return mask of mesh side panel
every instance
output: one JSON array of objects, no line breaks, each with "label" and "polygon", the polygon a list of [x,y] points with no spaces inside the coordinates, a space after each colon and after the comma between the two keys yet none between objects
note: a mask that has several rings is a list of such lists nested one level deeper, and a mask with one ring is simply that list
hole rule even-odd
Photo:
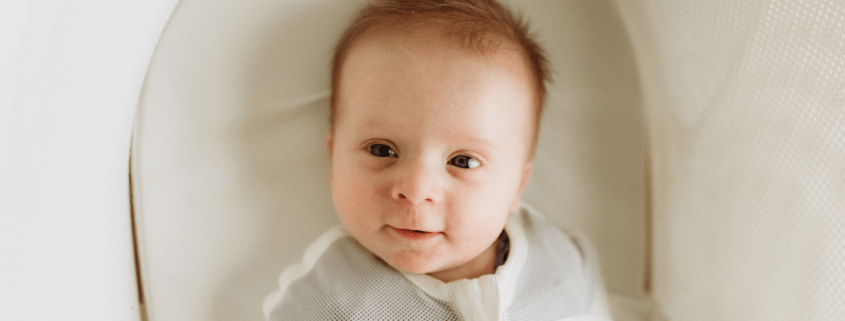
[{"label": "mesh side panel", "polygon": [[410,283],[399,273],[374,257],[350,236],[337,241],[324,253],[313,270],[304,277],[291,284],[284,300],[271,311],[269,320],[449,320],[455,321],[459,320],[450,304],[430,297]]},{"label": "mesh side panel", "polygon": [[654,179],[654,294],[668,320],[845,320],[845,103],[845,3],[836,0],[700,1],[645,0],[638,4],[616,1],[631,31],[643,76],[650,129]]}]

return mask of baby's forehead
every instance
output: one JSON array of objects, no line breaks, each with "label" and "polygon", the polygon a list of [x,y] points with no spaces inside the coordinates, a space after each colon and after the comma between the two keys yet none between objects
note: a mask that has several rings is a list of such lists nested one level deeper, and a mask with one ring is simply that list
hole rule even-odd
[{"label": "baby's forehead", "polygon": [[[428,54],[446,49],[454,53],[458,53],[484,61],[494,61],[504,59],[518,59],[527,63],[528,61],[525,51],[519,44],[508,38],[494,33],[490,33],[469,39],[459,34],[453,34],[446,30],[428,28],[421,30],[390,29],[386,30],[371,29],[359,36],[350,46],[347,57],[358,49],[369,46],[385,49],[393,48],[410,57]],[[525,68],[529,67],[526,63]]]},{"label": "baby's forehead", "polygon": [[453,88],[444,88],[439,94],[458,96],[465,96],[467,91],[478,89],[480,83],[488,83],[510,81],[513,89],[534,92],[533,79],[528,63],[517,51],[509,48],[502,48],[496,52],[482,53],[475,52],[462,48],[447,40],[430,36],[423,37],[419,36],[409,37],[393,36],[395,37],[372,37],[361,41],[352,48],[344,64],[339,83],[339,98],[349,95],[352,88],[361,89],[369,89],[363,83],[377,83],[391,81],[412,85],[429,80],[453,85]]},{"label": "baby's forehead", "polygon": [[[342,64],[338,83],[339,87],[343,87],[344,83],[355,80],[347,79],[352,75],[360,75],[349,70],[357,68],[367,69],[380,64],[386,59],[392,61],[395,68],[415,64],[426,58],[434,58],[442,60],[454,60],[459,59],[480,69],[485,69],[505,71],[518,76],[521,81],[536,89],[529,59],[521,48],[503,38],[496,40],[498,44],[487,46],[483,50],[460,43],[444,32],[440,31],[425,31],[412,33],[380,32],[363,35],[351,45]],[[432,69],[421,68],[417,73],[421,78],[440,71]]]},{"label": "baby's forehead", "polygon": [[372,132],[386,133],[390,136],[411,138],[415,133],[442,136],[447,132],[451,135],[474,133],[482,137],[494,137],[501,140],[500,134],[507,132],[509,136],[520,137],[531,127],[534,93],[530,80],[530,76],[522,61],[506,58],[485,58],[447,43],[409,41],[405,39],[374,39],[362,43],[351,52],[342,76],[342,84],[338,99],[338,125],[365,136]]}]

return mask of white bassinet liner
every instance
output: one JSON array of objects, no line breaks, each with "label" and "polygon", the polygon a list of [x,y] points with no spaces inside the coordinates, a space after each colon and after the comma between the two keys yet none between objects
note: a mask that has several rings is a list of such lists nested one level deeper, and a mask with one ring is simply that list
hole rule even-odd
[{"label": "white bassinet liner", "polygon": [[533,208],[524,204],[522,210],[511,215],[506,226],[511,242],[510,258],[494,274],[446,283],[426,275],[409,274],[395,270],[373,256],[339,226],[329,230],[308,247],[302,263],[291,266],[284,271],[279,279],[280,289],[268,296],[264,303],[265,316],[271,320],[308,318],[329,319],[340,317],[345,320],[386,319],[406,318],[450,320],[609,320],[603,285],[596,271],[595,257],[583,236],[567,237],[549,223]]}]

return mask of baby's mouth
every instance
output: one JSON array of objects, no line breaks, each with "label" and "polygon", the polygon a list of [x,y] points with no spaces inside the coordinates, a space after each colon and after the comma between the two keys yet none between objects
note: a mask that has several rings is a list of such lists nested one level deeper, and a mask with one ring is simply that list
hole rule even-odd
[{"label": "baby's mouth", "polygon": [[407,229],[397,228],[391,226],[391,229],[395,231],[399,236],[409,239],[414,240],[421,240],[430,238],[440,234],[440,233],[425,231],[421,230]]}]

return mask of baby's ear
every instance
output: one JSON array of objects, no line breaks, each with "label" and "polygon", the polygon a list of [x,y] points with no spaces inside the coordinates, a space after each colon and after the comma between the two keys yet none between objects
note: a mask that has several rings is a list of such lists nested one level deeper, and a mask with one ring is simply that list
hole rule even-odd
[{"label": "baby's ear", "polygon": [[528,161],[525,166],[522,179],[520,185],[519,192],[520,196],[526,184],[530,177],[530,175],[533,169],[533,161]]},{"label": "baby's ear", "polygon": [[533,169],[533,160],[526,163],[524,170],[522,178],[517,192],[517,196],[514,201],[510,210],[510,214],[518,210],[520,206],[521,200],[521,195]]}]

